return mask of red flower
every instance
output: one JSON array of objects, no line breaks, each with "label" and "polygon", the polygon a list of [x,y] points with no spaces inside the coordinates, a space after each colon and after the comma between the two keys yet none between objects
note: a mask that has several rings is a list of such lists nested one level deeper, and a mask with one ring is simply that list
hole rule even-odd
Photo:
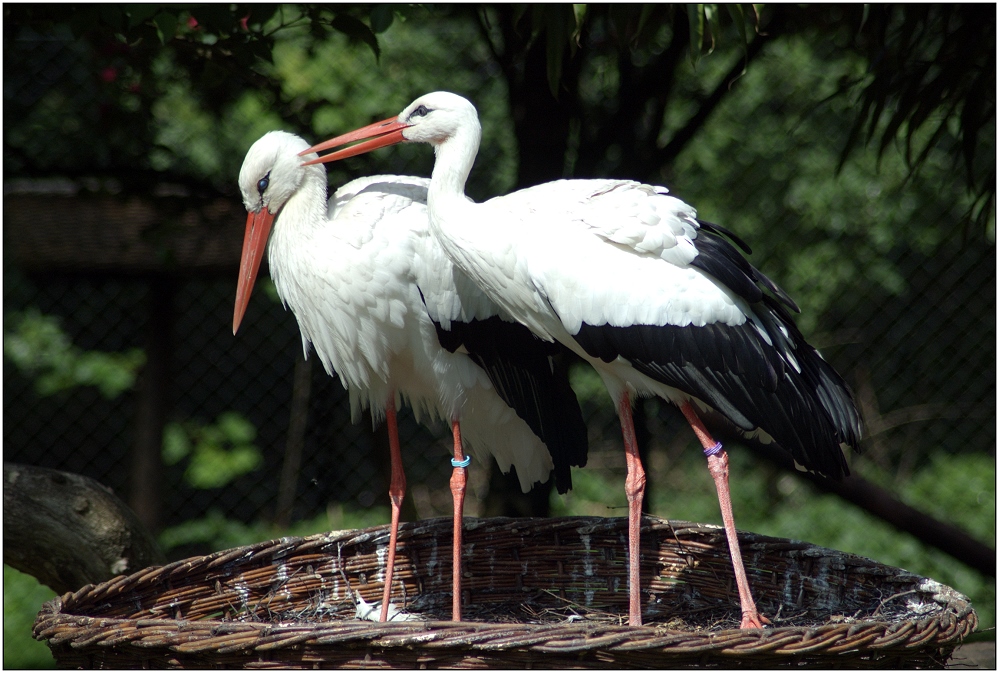
[{"label": "red flower", "polygon": [[116,80],[118,75],[118,72],[116,68],[112,66],[108,66],[102,70],[100,74],[100,78],[106,83],[110,83]]}]

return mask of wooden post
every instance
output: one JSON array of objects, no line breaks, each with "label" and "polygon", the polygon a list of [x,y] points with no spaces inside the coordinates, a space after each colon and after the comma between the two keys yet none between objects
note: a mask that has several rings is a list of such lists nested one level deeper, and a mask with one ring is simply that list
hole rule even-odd
[{"label": "wooden post", "polygon": [[274,522],[279,528],[287,528],[291,522],[306,434],[311,385],[311,362],[301,355],[296,360],[293,377],[290,417],[285,449],[285,453],[280,480]]},{"label": "wooden post", "polygon": [[161,506],[160,487],[164,468],[161,455],[163,433],[169,406],[171,374],[172,336],[174,317],[173,303],[176,289],[174,280],[167,276],[155,276],[149,282],[148,307],[145,341],[146,362],[140,375],[136,413],[136,426],[131,465],[129,505],[148,530],[158,532]]}]

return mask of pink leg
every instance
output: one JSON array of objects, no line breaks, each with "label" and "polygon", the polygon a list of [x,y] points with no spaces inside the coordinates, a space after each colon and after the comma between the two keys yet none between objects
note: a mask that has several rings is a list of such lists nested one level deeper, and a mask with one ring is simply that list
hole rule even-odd
[{"label": "pink leg", "polygon": [[463,452],[459,422],[452,419],[452,429],[454,441],[454,466],[450,484],[454,504],[453,565],[453,592],[452,615],[453,621],[461,621],[461,573],[462,561],[461,557],[463,530],[462,522],[463,514],[463,506],[466,484],[466,467],[456,465],[456,463],[465,463],[465,457]]},{"label": "pink leg", "polygon": [[640,524],[646,477],[639,455],[629,396],[626,391],[619,402],[618,411],[622,429],[626,457],[627,473],[625,486],[629,509],[629,626],[642,626],[641,607],[640,563]]},{"label": "pink leg", "polygon": [[403,468],[399,443],[394,393],[390,394],[386,410],[386,422],[389,434],[391,477],[389,492],[392,507],[391,518],[390,540],[385,575],[385,581],[380,616],[381,623],[387,621],[387,614],[390,598],[394,569],[400,512],[406,489],[406,481]]},{"label": "pink leg", "polygon": [[753,599],[744,567],[735,527],[728,480],[728,455],[711,436],[697,415],[689,401],[681,404],[681,410],[706,451],[714,451],[707,457],[709,470],[715,483],[741,603],[742,617],[740,628],[763,628],[763,624],[770,624],[769,620],[758,612]]}]

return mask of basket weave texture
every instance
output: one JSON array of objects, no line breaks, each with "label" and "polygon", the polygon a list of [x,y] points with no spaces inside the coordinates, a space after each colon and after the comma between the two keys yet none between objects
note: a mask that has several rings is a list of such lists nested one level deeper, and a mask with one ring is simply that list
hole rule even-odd
[{"label": "basket weave texture", "polygon": [[380,624],[357,619],[356,597],[371,603],[381,599],[388,526],[266,542],[150,568],[46,602],[35,623],[34,637],[47,640],[60,666],[93,668],[234,667],[556,668],[775,667],[899,667],[942,666],[960,641],[974,630],[978,620],[966,597],[934,581],[857,556],[794,541],[740,532],[744,559],[758,608],[774,622],[771,628],[739,630],[739,605],[724,533],[719,527],[645,517],[641,537],[644,627],[627,627],[626,518],[571,517],[550,519],[466,519],[463,552],[463,623],[451,622],[451,519],[437,519],[401,525],[392,602],[412,618]]}]

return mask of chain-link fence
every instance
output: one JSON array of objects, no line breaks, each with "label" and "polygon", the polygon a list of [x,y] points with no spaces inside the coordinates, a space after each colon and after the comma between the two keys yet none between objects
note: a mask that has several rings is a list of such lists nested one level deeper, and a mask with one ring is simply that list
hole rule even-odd
[{"label": "chain-link fence", "polygon": [[[47,389],[38,382],[59,367],[57,355],[37,355],[32,367],[9,356],[4,359],[4,459],[85,474],[123,494],[160,531],[217,512],[228,520],[293,522],[332,513],[338,507],[356,510],[387,505],[388,451],[381,429],[372,429],[369,417],[351,425],[346,393],[338,380],[327,375],[314,357],[304,362],[295,318],[259,285],[237,337],[230,332],[243,218],[239,197],[206,199],[183,185],[160,185],[141,197],[118,193],[127,179],[92,181],[83,178],[18,180],[23,161],[12,159],[5,177],[5,334],[20,334],[25,316],[35,316],[36,333],[64,333],[78,362],[85,352],[124,353],[140,348],[146,361],[135,384],[112,392],[93,384]],[[954,235],[931,246],[910,244],[902,234],[883,256],[905,283],[889,288],[879,277],[841,285],[809,332],[814,342],[853,387],[866,422],[866,461],[901,481],[926,466],[936,455],[995,454],[995,247],[974,234],[967,242],[956,227]],[[37,70],[5,81],[5,102],[29,96],[39,117],[33,125],[4,124],[38,139],[61,117],[53,96],[64,91],[90,91],[94,98],[77,107],[103,109],[100,80],[81,76],[71,42],[39,41]],[[450,514],[448,435],[445,427],[425,428],[403,411],[400,424],[413,518]],[[606,483],[622,484],[624,469],[618,422],[608,399],[582,398],[591,444],[588,470],[607,475]],[[647,403],[641,415],[651,466],[672,465],[692,439],[677,412],[667,405]],[[799,249],[827,243],[813,232],[790,229],[755,263],[781,283],[791,271],[783,264]],[[487,494],[508,486],[479,465],[472,470],[468,515],[488,515]],[[168,441],[151,447],[160,466],[151,474],[137,470],[137,455],[151,451],[138,430],[151,417],[163,423]],[[203,539],[171,549],[173,558],[207,550],[211,542]],[[650,491],[670,486],[651,470]],[[253,127],[250,116],[229,118],[230,125]]]}]

